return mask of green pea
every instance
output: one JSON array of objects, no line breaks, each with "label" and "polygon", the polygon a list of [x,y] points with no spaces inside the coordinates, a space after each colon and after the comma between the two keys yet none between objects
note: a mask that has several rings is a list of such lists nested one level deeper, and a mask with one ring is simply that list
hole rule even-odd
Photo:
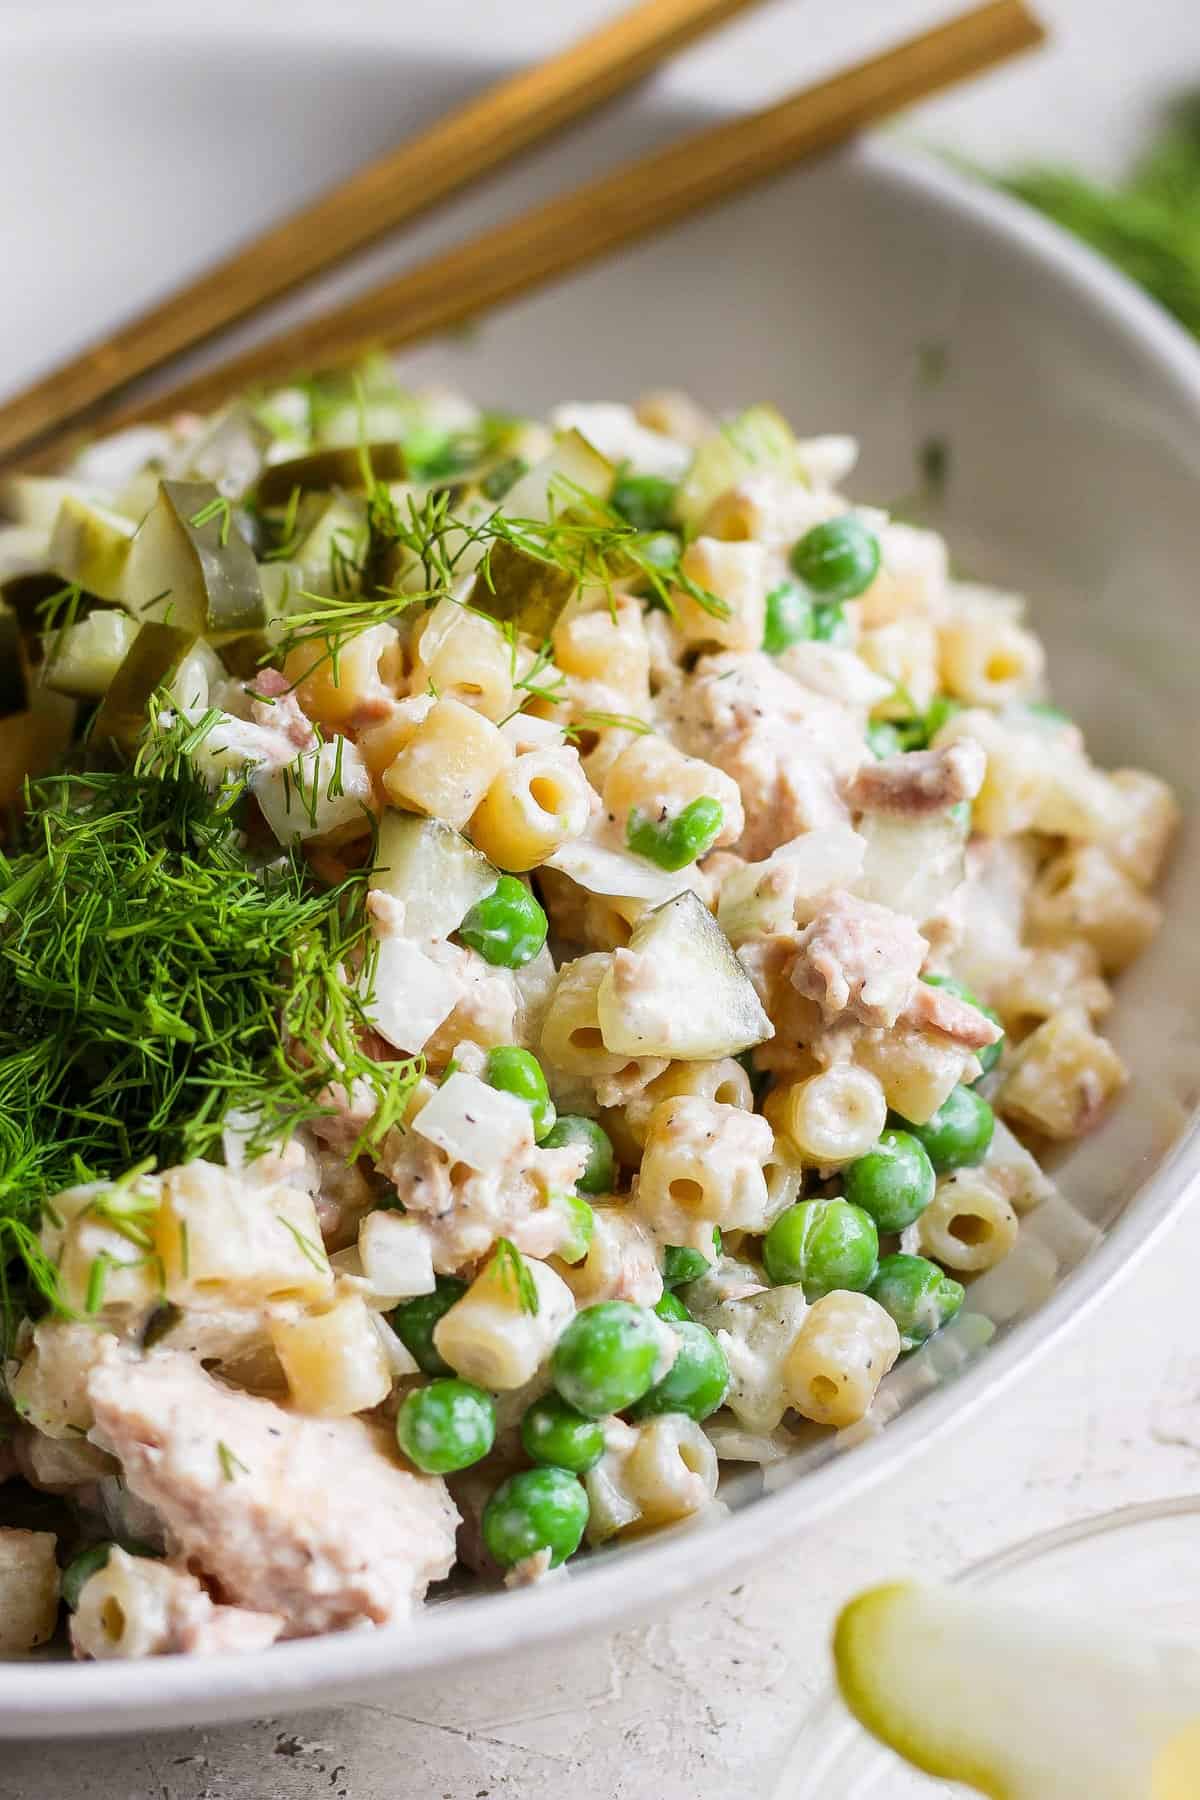
[{"label": "green pea", "polygon": [[900,753],[902,747],[900,735],[895,725],[884,721],[869,723],[866,733],[867,744],[879,761]]},{"label": "green pea", "polygon": [[595,1231],[595,1214],[588,1201],[579,1194],[571,1192],[562,1192],[553,1196],[553,1201],[565,1215],[568,1229],[563,1241],[559,1246],[556,1253],[565,1263],[574,1264],[582,1261],[587,1255]]},{"label": "green pea", "polygon": [[541,950],[546,940],[548,925],[546,915],[531,891],[513,875],[501,875],[494,890],[472,907],[459,927],[459,936],[466,945],[475,950],[491,965],[517,969],[532,960]]},{"label": "green pea", "polygon": [[467,1282],[452,1276],[437,1276],[435,1292],[403,1301],[390,1315],[392,1326],[423,1372],[433,1375],[448,1376],[453,1372],[434,1346],[433,1331],[443,1316],[467,1290]]},{"label": "green pea", "polygon": [[850,627],[841,603],[819,604],[815,607],[812,636],[815,641],[827,642],[837,646],[845,647],[849,645],[851,637]]},{"label": "green pea", "polygon": [[810,639],[813,635],[814,612],[811,597],[800,584],[786,580],[767,594],[762,650],[776,656],[794,643]]},{"label": "green pea", "polygon": [[582,1115],[559,1115],[557,1122],[541,1141],[544,1148],[577,1147],[586,1150],[587,1160],[583,1172],[575,1181],[578,1193],[594,1196],[612,1192],[615,1179],[615,1157],[610,1137],[596,1121]]},{"label": "green pea", "polygon": [[[921,978],[927,985],[942,988],[979,1010],[998,1028],[1001,1023],[999,1016],[993,1008],[982,1003],[968,987],[949,976],[926,974]],[[976,1052],[983,1075],[989,1073],[1003,1054],[1003,1036],[994,1043]]]},{"label": "green pea", "polygon": [[703,794],[686,805],[678,813],[664,819],[655,819],[634,806],[627,821],[626,838],[628,847],[665,870],[673,872],[683,868],[708,852],[720,831],[724,817],[722,803]]},{"label": "green pea", "polygon": [[676,1359],[666,1374],[630,1410],[630,1417],[635,1419],[668,1412],[684,1414],[697,1421],[705,1419],[723,1403],[730,1381],[730,1370],[724,1353],[716,1338],[703,1325],[693,1321],[677,1321],[670,1326],[677,1339]]},{"label": "green pea", "polygon": [[850,513],[812,527],[792,548],[790,560],[793,571],[820,598],[829,601],[844,601],[861,595],[876,577],[880,564],[880,545],[877,537],[856,514]]},{"label": "green pea", "polygon": [[524,1413],[521,1424],[521,1438],[525,1451],[535,1463],[559,1467],[581,1476],[598,1463],[605,1451],[604,1428],[602,1422],[588,1418],[571,1407],[555,1393],[549,1393],[534,1401]]},{"label": "green pea", "polygon": [[844,1168],[843,1175],[846,1199],[870,1214],[880,1232],[899,1232],[918,1218],[933,1198],[936,1185],[935,1172],[924,1147],[910,1132],[886,1129],[874,1149]]},{"label": "green pea", "polygon": [[483,1513],[482,1532],[486,1548],[497,1563],[507,1568],[544,1550],[550,1551],[550,1567],[556,1567],[575,1552],[583,1536],[589,1513],[587,1494],[575,1476],[562,1467],[541,1467],[520,1472],[507,1480],[494,1492]]},{"label": "green pea", "polygon": [[873,1218],[859,1206],[837,1198],[799,1202],[782,1213],[772,1225],[763,1242],[763,1264],[773,1284],[800,1284],[807,1300],[814,1301],[835,1290],[864,1290],[874,1275],[878,1257],[878,1232]]},{"label": "green pea", "polygon": [[557,1116],[541,1065],[532,1053],[518,1046],[505,1045],[492,1048],[488,1053],[485,1065],[484,1078],[493,1088],[512,1094],[526,1103],[532,1115],[535,1141],[541,1143],[553,1128]]},{"label": "green pea", "polygon": [[[709,1271],[713,1264],[701,1251],[691,1247],[669,1246],[664,1250],[663,1265],[663,1279],[665,1287],[672,1289],[697,1279]],[[719,1259],[723,1249],[720,1229],[714,1226],[713,1233],[714,1258]]]},{"label": "green pea", "polygon": [[972,1088],[959,1084],[927,1122],[921,1124],[909,1123],[907,1127],[924,1146],[937,1173],[977,1164],[983,1160],[991,1143],[995,1123],[992,1109],[986,1100]]},{"label": "green pea", "polygon": [[678,1294],[670,1289],[665,1289],[653,1309],[657,1317],[668,1323],[692,1320],[692,1315]]},{"label": "green pea", "polygon": [[416,1467],[429,1474],[446,1475],[476,1464],[491,1451],[495,1436],[495,1406],[490,1395],[473,1384],[456,1378],[437,1379],[408,1393],[396,1418],[396,1436],[400,1449]]},{"label": "green pea", "polygon": [[923,1257],[898,1253],[882,1258],[867,1292],[894,1319],[905,1349],[910,1349],[921,1343],[953,1318],[961,1308],[965,1292],[962,1284],[948,1277],[938,1265]]},{"label": "green pea", "polygon": [[951,717],[963,710],[963,703],[948,696],[940,695],[934,698],[927,709],[924,717],[925,739],[927,743],[932,740]]},{"label": "green pea", "polygon": [[640,531],[651,532],[670,528],[677,486],[665,478],[652,475],[636,475],[623,473],[618,476],[610,495],[610,505],[628,523]]},{"label": "green pea", "polygon": [[77,1611],[82,1588],[91,1576],[106,1567],[114,1544],[106,1541],[92,1545],[77,1554],[64,1568],[61,1575],[60,1591],[64,1602],[70,1611]]},{"label": "green pea", "polygon": [[628,1408],[654,1384],[662,1354],[661,1326],[649,1309],[628,1302],[613,1300],[590,1305],[575,1315],[558,1340],[551,1363],[554,1384],[561,1397],[583,1414],[597,1419]]}]

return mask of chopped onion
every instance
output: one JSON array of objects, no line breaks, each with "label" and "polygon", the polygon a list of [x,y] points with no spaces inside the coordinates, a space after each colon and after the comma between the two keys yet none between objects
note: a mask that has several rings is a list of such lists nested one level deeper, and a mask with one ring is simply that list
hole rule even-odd
[{"label": "chopped onion", "polygon": [[390,936],[379,942],[374,972],[373,990],[362,998],[365,1015],[388,1042],[408,1054],[417,1054],[456,1006],[464,991],[456,973],[433,960],[412,940]]},{"label": "chopped onion", "polygon": [[397,1300],[432,1293],[436,1285],[432,1256],[432,1240],[428,1228],[418,1220],[394,1211],[376,1210],[366,1216],[359,1228],[358,1251],[364,1276],[374,1292]]},{"label": "chopped onion", "polygon": [[452,1160],[462,1162],[480,1172],[493,1172],[529,1153],[534,1144],[531,1109],[518,1097],[492,1088],[472,1075],[456,1072],[440,1086],[412,1122],[412,1129],[442,1149]]}]

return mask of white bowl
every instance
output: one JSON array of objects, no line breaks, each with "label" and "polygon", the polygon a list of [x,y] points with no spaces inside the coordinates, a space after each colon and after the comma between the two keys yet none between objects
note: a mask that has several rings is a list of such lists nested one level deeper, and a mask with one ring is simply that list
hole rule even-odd
[{"label": "white bowl", "polygon": [[[1200,357],[1193,343],[1115,273],[1029,213],[928,163],[877,143],[826,160],[411,359],[415,377],[444,376],[494,404],[633,396],[644,384],[683,384],[717,407],[771,397],[806,431],[855,430],[866,442],[857,492],[886,502],[912,489],[916,448],[933,436],[951,446],[951,477],[940,521],[966,564],[1032,594],[1061,698],[1086,726],[1098,757],[1162,771],[1193,811],[1200,749],[1194,596],[1200,553]],[[1030,1220],[1023,1260],[971,1294],[978,1319],[984,1297],[997,1329],[985,1351],[970,1324],[908,1363],[889,1388],[898,1417],[843,1456],[828,1442],[803,1452],[765,1495],[756,1474],[733,1482],[733,1514],[712,1527],[604,1555],[543,1590],[456,1600],[398,1630],[292,1643],[257,1656],[120,1665],[8,1664],[0,1675],[0,1735],[90,1733],[242,1717],[363,1694],[408,1672],[487,1662],[664,1607],[807,1530],[987,1396],[1053,1340],[1173,1216],[1200,1156],[1190,1122],[1200,1090],[1200,867],[1188,836],[1173,864],[1162,938],[1122,986],[1114,1033],[1136,1076],[1113,1120],[1062,1164],[1068,1206]],[[28,157],[19,193],[0,196],[0,239],[26,243],[19,286],[0,295],[6,381],[102,328],[133,303],[487,77],[487,69],[418,59],[339,26],[290,38],[255,21],[225,40],[142,17],[134,41],[109,17],[53,36],[57,131],[44,130],[46,42],[17,34],[0,61],[0,109]],[[406,254],[703,120],[646,92],[414,235]]]}]

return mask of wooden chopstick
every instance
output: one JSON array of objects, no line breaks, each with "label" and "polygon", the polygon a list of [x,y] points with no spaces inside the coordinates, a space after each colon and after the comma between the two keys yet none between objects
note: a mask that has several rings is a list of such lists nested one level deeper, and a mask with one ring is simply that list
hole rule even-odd
[{"label": "wooden chopstick", "polygon": [[71,421],[88,407],[378,239],[625,90],[679,50],[726,23],[761,0],[644,0],[551,58],[498,83],[244,245],[184,287],[127,322],[110,337],[30,385],[0,408],[0,457]]},{"label": "wooden chopstick", "polygon": [[[1020,0],[993,0],[760,112],[708,129],[545,203],[411,269],[318,318],[300,324],[164,393],[96,409],[90,422],[107,428],[188,410],[206,411],[240,389],[284,379],[297,372],[341,365],[378,346],[394,347],[431,336],[627,245],[836,144],[903,107],[1044,41],[1044,29]],[[42,467],[64,439],[59,432],[36,459]]]}]

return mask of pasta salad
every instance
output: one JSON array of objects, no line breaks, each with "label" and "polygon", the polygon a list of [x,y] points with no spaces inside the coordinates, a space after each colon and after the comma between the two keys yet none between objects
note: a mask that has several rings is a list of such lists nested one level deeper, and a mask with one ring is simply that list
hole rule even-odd
[{"label": "pasta salad", "polygon": [[0,864],[0,1266],[5,1329],[0,1454],[0,1651],[20,1655],[66,1627],[81,1658],[259,1648],[279,1639],[404,1619],[457,1562],[510,1585],[545,1578],[582,1548],[685,1520],[713,1506],[721,1463],[779,1461],[804,1432],[862,1421],[890,1368],[956,1318],[973,1279],[1010,1253],[1025,1215],[1054,1191],[1044,1154],[1096,1126],[1127,1077],[1102,1028],[1114,978],[1148,943],[1177,807],[1154,775],[1094,766],[1077,726],[1047,700],[1044,651],[1017,596],[956,577],[938,533],[843,497],[857,451],[849,437],[800,438],[769,405],[718,422],[680,393],[557,408],[546,423],[487,412],[446,391],[407,392],[383,362],[93,444],[64,474],[2,484],[0,788],[14,820]]}]

